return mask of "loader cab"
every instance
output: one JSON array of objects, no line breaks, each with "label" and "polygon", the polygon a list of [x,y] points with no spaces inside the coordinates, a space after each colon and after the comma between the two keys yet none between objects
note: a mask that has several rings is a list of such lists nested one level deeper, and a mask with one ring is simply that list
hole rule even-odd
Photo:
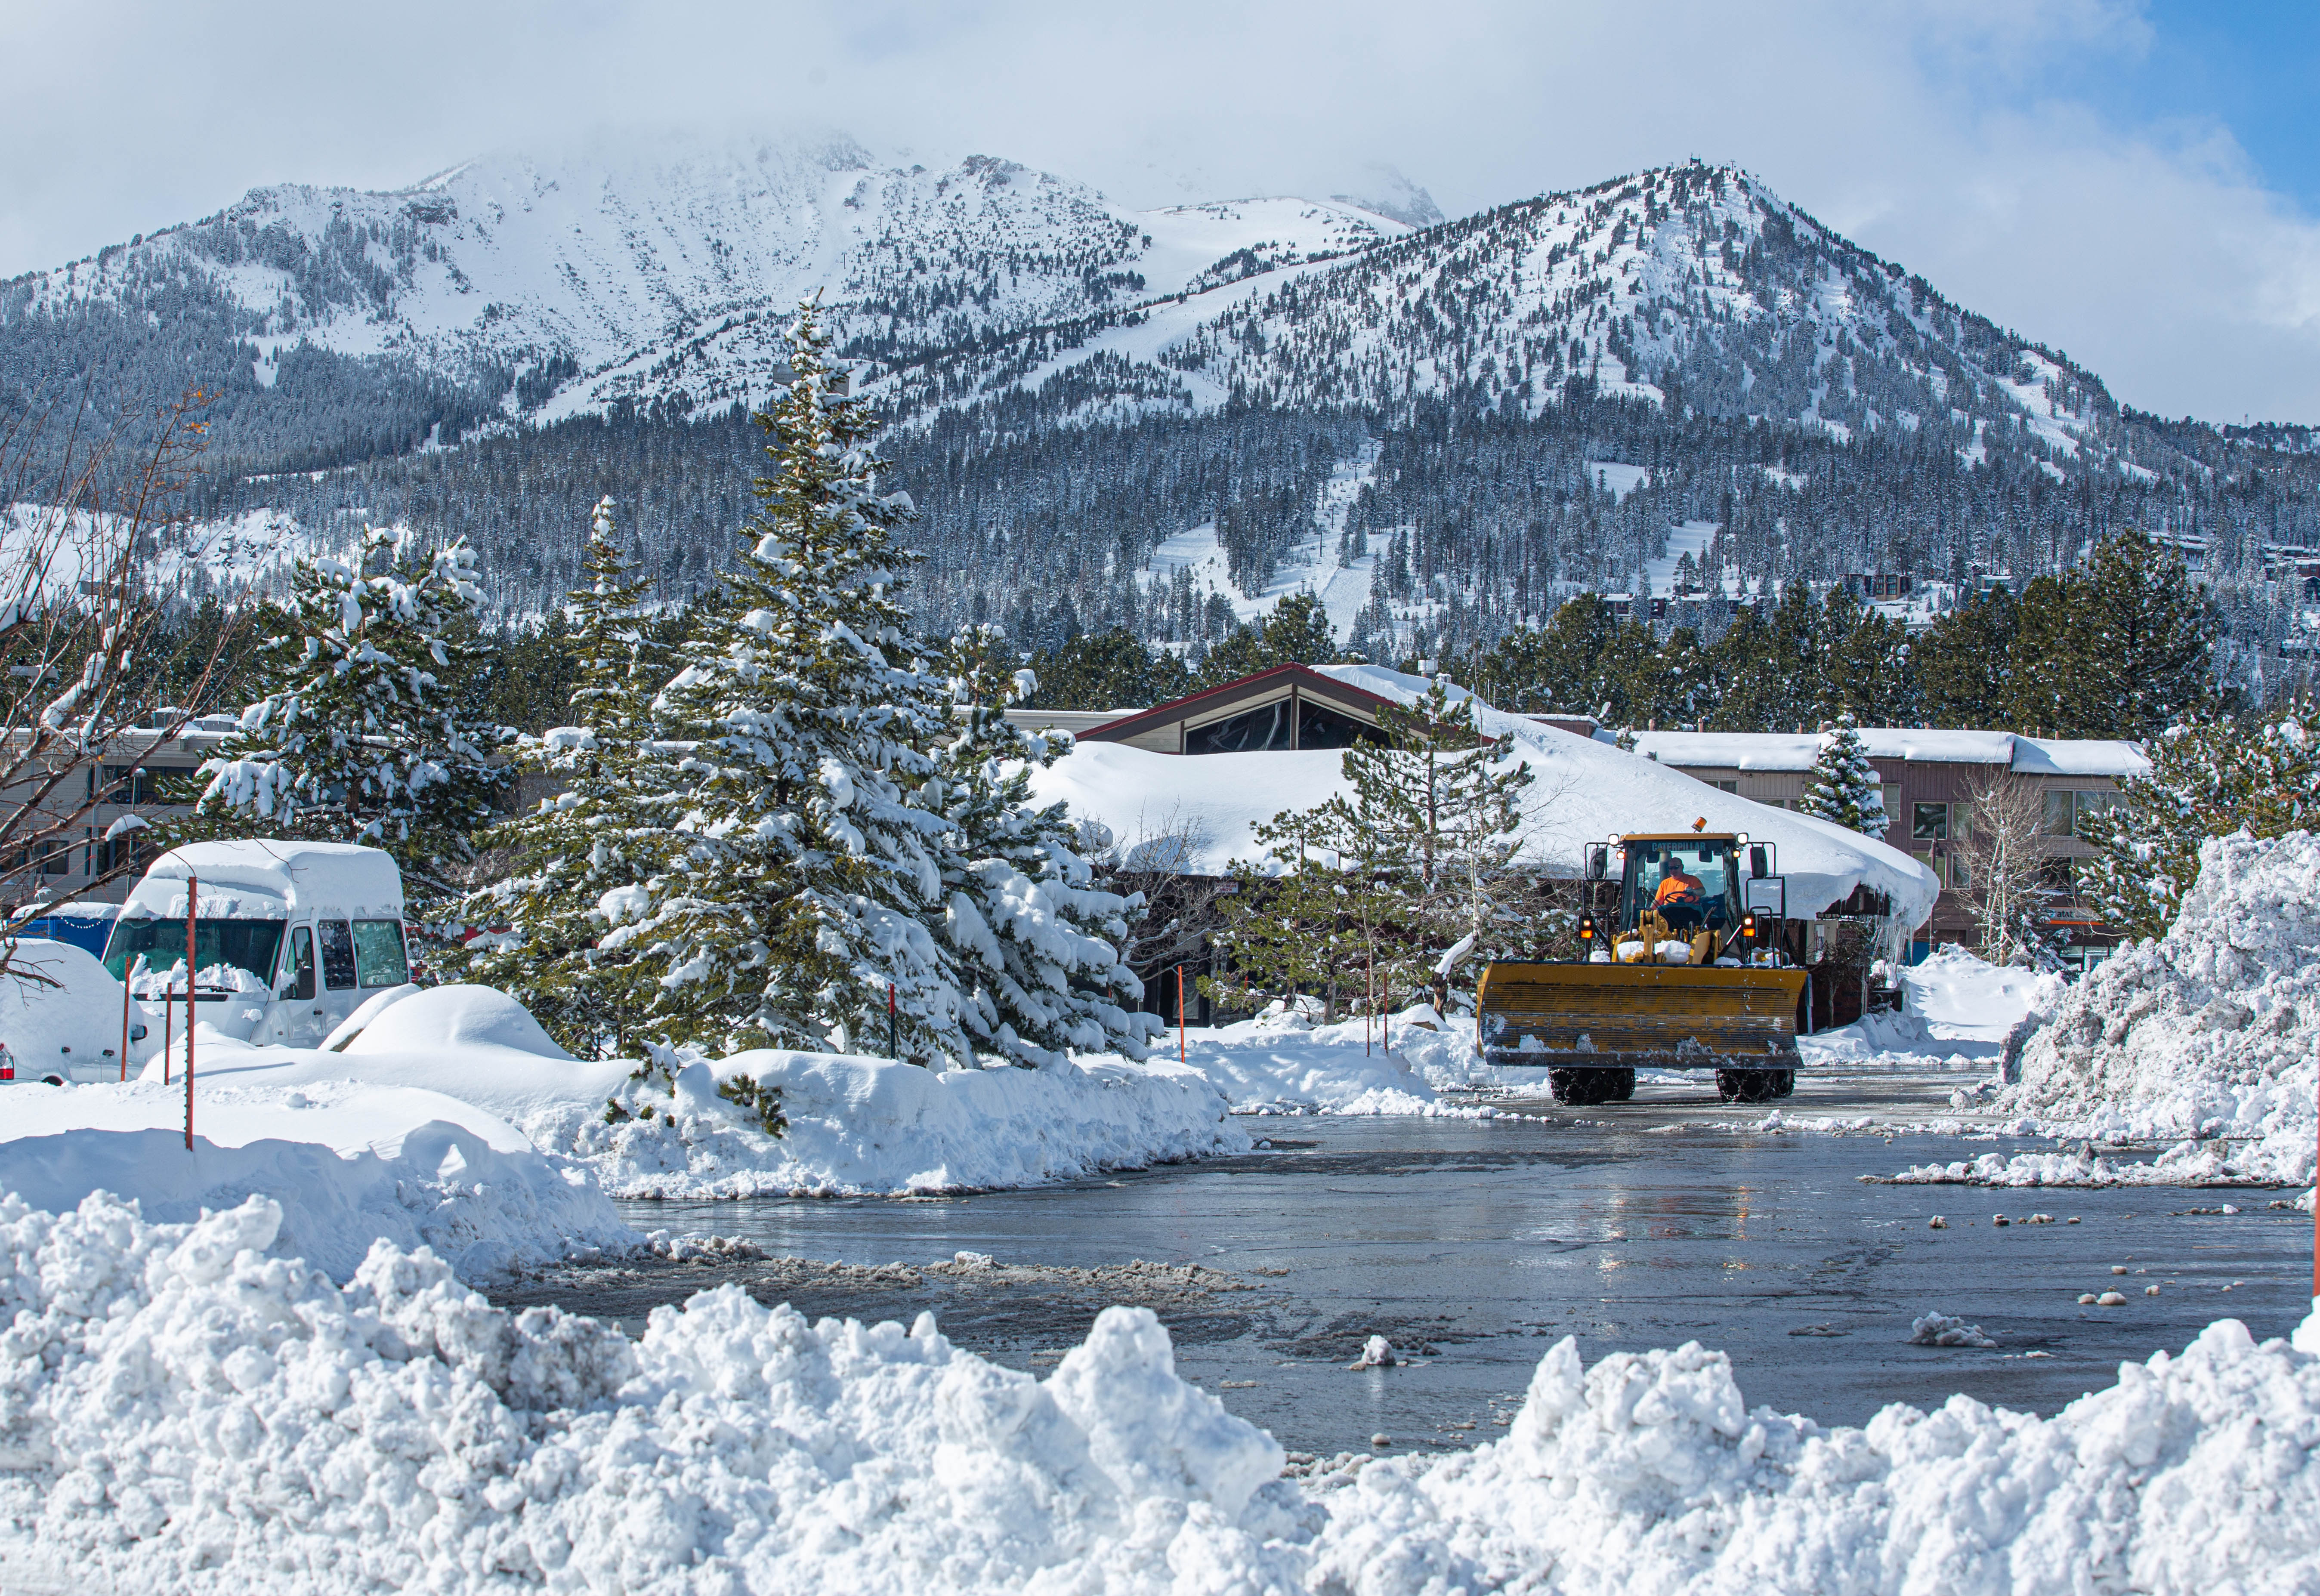
[{"label": "loader cab", "polygon": [[[1725,935],[1739,925],[1742,913],[1740,884],[1742,865],[1734,836],[1690,835],[1662,837],[1629,837],[1623,839],[1623,881],[1618,924],[1622,933],[1634,930],[1645,911],[1657,907],[1671,919],[1696,917],[1695,924]],[[1698,882],[1697,893],[1688,884]]]},{"label": "loader cab", "polygon": [[[1698,829],[1689,832],[1616,836],[1588,849],[1588,875],[1597,883],[1620,882],[1617,911],[1604,925],[1581,927],[1600,958],[1615,948],[1628,949],[1620,957],[1634,957],[1640,929],[1646,917],[1656,916],[1654,933],[1640,942],[1656,960],[1662,935],[1693,944],[1690,956],[1702,960],[1751,954],[1780,911],[1767,908],[1782,901],[1771,844],[1753,841],[1744,833],[1712,833]],[[1754,910],[1757,934],[1745,947],[1735,947]]]}]

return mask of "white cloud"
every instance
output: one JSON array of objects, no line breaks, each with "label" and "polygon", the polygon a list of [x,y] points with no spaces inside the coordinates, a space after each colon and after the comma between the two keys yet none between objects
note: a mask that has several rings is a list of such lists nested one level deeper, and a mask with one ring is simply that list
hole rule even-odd
[{"label": "white cloud", "polygon": [[2129,66],[2152,46],[2152,25],[2125,0],[1800,1],[1777,10],[1696,0],[1583,5],[1491,0],[1251,5],[1246,0],[1099,5],[1048,0],[912,4],[414,3],[347,11],[267,0],[217,10],[132,0],[68,7],[0,0],[0,50],[19,65],[0,116],[10,175],[0,189],[0,272],[51,264],[228,203],[249,186],[280,179],[394,186],[487,147],[548,148],[597,126],[680,123],[719,129],[821,122],[934,159],[981,149],[1085,179],[1128,201],[1346,187],[1369,161],[1392,162],[1455,213],[1691,155],[1739,161],[1816,214],[2004,323],[2070,350],[2133,403],[2170,413],[2320,419],[2320,228],[2263,187],[2220,126],[2119,125],[2053,91],[2088,63]]}]

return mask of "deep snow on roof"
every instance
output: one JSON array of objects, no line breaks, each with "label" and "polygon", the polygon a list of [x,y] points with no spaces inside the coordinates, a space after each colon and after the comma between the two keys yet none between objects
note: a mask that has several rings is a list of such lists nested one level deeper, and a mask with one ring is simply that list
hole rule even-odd
[{"label": "deep snow on roof", "polygon": [[[1668,766],[1477,703],[1477,723],[1490,735],[1509,735],[1536,778],[1527,793],[1521,857],[1551,874],[1576,877],[1583,869],[1583,846],[1618,832],[1683,830],[1703,818],[1709,831],[1741,831],[1774,843],[1794,913],[1816,914],[1864,885],[1892,897],[1897,915],[1913,926],[1930,913],[1939,884],[1908,855],[1832,824],[1722,793]],[[1253,827],[1284,811],[1310,807],[1346,789],[1339,750],[1176,756],[1109,743],[1085,743],[1031,779],[1040,803],[1065,800],[1074,813],[1108,825],[1133,862],[1222,875],[1235,859],[1261,861]],[[1334,679],[1405,703],[1416,702],[1429,686],[1425,679],[1368,666],[1317,667]]]},{"label": "deep snow on roof", "polygon": [[190,875],[200,882],[199,911],[204,915],[283,918],[316,907],[349,913],[400,916],[404,902],[399,872],[391,857],[379,849],[348,844],[256,839],[186,844],[158,857],[131,893],[122,913],[178,918],[186,914],[186,880]]},{"label": "deep snow on roof", "polygon": [[[1859,734],[1871,758],[1903,761],[2003,766],[2023,774],[2059,774],[2124,776],[2146,773],[2150,763],[2133,742],[2101,739],[2040,739],[1998,731],[1911,728],[1862,728]],[[1677,767],[1799,772],[1813,766],[1819,745],[1818,734],[1654,731],[1636,734],[1636,751]]]}]

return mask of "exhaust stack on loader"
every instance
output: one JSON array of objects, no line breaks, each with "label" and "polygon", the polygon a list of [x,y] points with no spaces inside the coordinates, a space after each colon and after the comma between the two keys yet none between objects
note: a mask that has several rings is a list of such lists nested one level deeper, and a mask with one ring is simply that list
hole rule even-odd
[{"label": "exhaust stack on loader", "polygon": [[1491,963],[1478,988],[1478,1046],[1487,1062],[1500,1066],[1544,1067],[1555,1099],[1578,1104],[1623,1101],[1632,1095],[1636,1068],[1714,1069],[1721,1097],[1757,1102],[1790,1094],[1798,1064],[1798,1016],[1808,977],[1778,947],[1786,884],[1773,872],[1773,849],[1740,833],[1706,833],[1703,821],[1690,833],[1627,835],[1589,848],[1589,879],[1604,882],[1615,857],[1621,866],[1619,906],[1607,927],[1590,915],[1581,920],[1582,960],[1561,963]]}]

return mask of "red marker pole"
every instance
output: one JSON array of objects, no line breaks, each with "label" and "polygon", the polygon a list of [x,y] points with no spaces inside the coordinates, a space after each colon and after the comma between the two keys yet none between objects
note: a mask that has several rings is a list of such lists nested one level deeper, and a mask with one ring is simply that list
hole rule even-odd
[{"label": "red marker pole", "polygon": [[131,1002],[131,989],[135,966],[133,961],[124,966],[120,1059],[120,1080],[125,1083],[127,1064],[129,1056]]},{"label": "red marker pole", "polygon": [[168,1084],[170,1080],[170,1049],[173,1044],[174,993],[174,975],[165,973],[164,998],[165,1002],[165,1022],[162,1060],[164,1066],[164,1085]]},{"label": "red marker pole", "polygon": [[187,1057],[185,1074],[186,1102],[186,1147],[192,1151],[194,1139],[195,1033],[195,1000],[197,979],[195,929],[197,880],[189,875],[187,881],[188,908],[186,957],[188,975],[187,1009]]},{"label": "red marker pole", "polygon": [[[1183,967],[1181,963],[1176,967],[1176,982],[1178,988],[1179,1010],[1180,1064],[1187,1062],[1186,1024]],[[2320,1279],[2320,1262],[2315,1262],[2315,1279]]]},{"label": "red marker pole", "polygon": [[890,1053],[900,1062],[895,984],[889,982],[888,1005],[890,1026]]}]

